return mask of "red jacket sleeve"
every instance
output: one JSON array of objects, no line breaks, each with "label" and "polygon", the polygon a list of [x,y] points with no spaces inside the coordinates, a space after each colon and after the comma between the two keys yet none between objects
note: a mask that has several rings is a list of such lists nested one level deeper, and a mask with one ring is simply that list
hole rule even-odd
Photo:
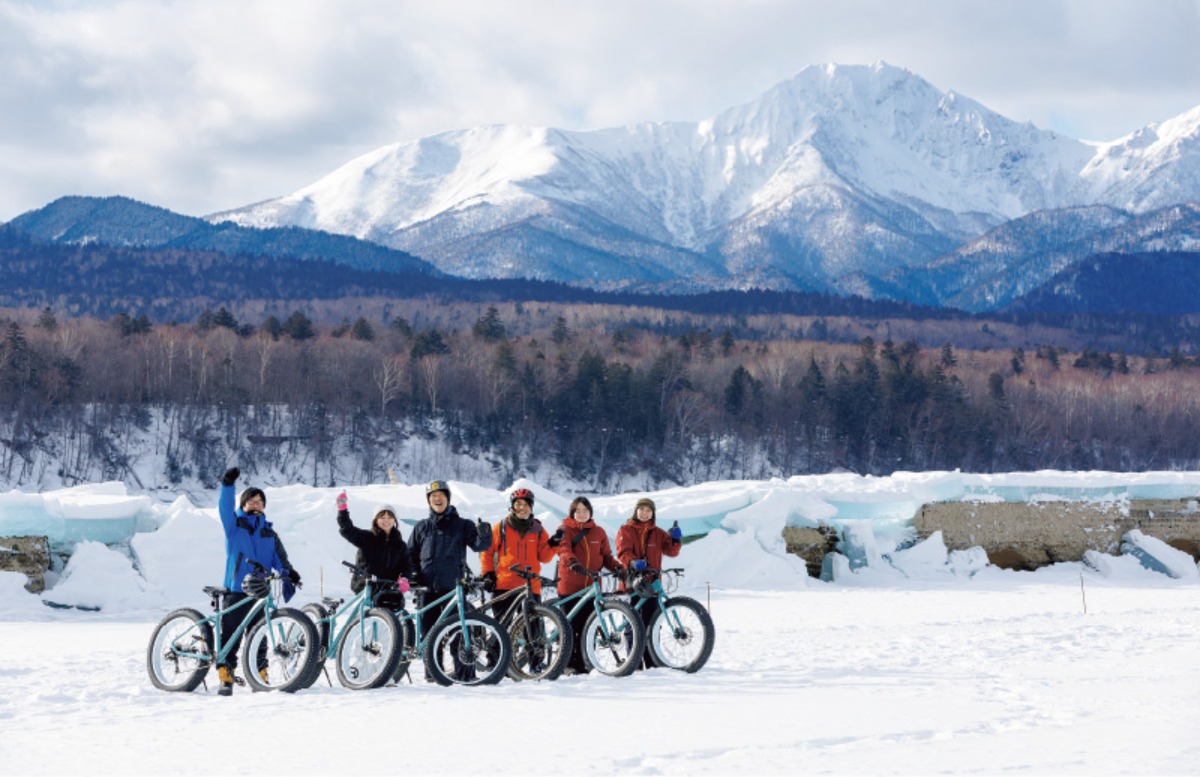
[{"label": "red jacket sleeve", "polygon": [[668,532],[660,528],[657,529],[660,535],[660,541],[662,550],[664,555],[670,557],[677,557],[682,547],[682,541],[673,539]]},{"label": "red jacket sleeve", "polygon": [[635,535],[636,529],[628,524],[621,526],[618,530],[616,538],[616,556],[619,563],[622,566],[628,567],[635,554],[636,539]]},{"label": "red jacket sleeve", "polygon": [[547,563],[553,559],[556,554],[556,550],[549,545],[549,535],[544,528],[540,532],[538,537],[537,558],[543,564]]}]

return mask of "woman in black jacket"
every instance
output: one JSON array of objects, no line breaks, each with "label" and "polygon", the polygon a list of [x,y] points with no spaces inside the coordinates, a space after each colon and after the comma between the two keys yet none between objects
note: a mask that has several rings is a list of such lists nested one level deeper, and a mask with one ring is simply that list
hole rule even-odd
[{"label": "woman in black jacket", "polygon": [[[376,507],[370,530],[359,529],[352,524],[346,504],[346,496],[344,492],[337,497],[337,519],[341,536],[358,548],[356,563],[360,566],[365,566],[368,574],[389,581],[405,580],[400,586],[401,591],[407,588],[407,580],[411,575],[411,563],[408,548],[401,535],[394,509],[389,504]],[[403,608],[403,593],[386,592],[376,597],[376,604],[391,609]],[[355,575],[351,583],[351,589],[357,593],[365,586],[365,579]]]}]

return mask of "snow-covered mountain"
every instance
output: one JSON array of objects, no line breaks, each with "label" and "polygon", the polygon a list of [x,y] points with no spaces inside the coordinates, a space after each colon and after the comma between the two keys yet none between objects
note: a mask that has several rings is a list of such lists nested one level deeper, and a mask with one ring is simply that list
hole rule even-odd
[{"label": "snow-covered mountain", "polygon": [[682,290],[755,286],[833,290],[936,260],[1002,224],[1038,211],[1097,206],[1138,213],[1200,198],[1200,108],[1108,144],[1084,142],[1009,120],[966,97],[941,91],[906,70],[879,63],[870,66],[814,65],[750,102],[699,122],[651,123],[587,132],[516,126],[493,126],[455,131],[377,149],[291,195],[208,217],[258,227],[291,225],[351,235],[417,254],[445,272],[470,277],[534,277],[599,287]]}]

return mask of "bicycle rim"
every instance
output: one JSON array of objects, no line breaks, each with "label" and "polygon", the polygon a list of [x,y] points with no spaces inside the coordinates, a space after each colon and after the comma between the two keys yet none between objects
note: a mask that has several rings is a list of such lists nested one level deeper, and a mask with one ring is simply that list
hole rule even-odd
[{"label": "bicycle rim", "polygon": [[298,611],[282,609],[273,612],[269,623],[264,619],[252,627],[242,646],[242,669],[245,679],[254,690],[263,691],[281,690],[285,692],[299,690],[319,652],[316,630],[306,616]]},{"label": "bicycle rim", "polygon": [[504,676],[510,660],[510,643],[507,635],[495,620],[479,613],[470,613],[465,620],[465,625],[457,618],[442,622],[430,633],[424,656],[430,675],[440,684],[484,685],[497,683]]},{"label": "bicycle rim", "polygon": [[592,668],[603,674],[611,676],[625,676],[632,672],[640,662],[644,647],[645,632],[641,621],[628,605],[613,600],[603,603],[602,609],[589,616],[582,633],[584,661]]},{"label": "bicycle rim", "polygon": [[647,647],[651,652],[651,660],[658,666],[689,672],[695,672],[705,664],[711,654],[714,638],[714,630],[708,613],[697,603],[689,599],[681,598],[667,601],[664,609],[660,610],[651,623],[647,637]]},{"label": "bicycle rim", "polygon": [[152,683],[159,689],[169,691],[192,691],[201,683],[210,666],[212,651],[212,634],[211,629],[200,614],[193,610],[179,610],[168,615],[156,628],[147,650],[147,667]]},{"label": "bicycle rim", "polygon": [[345,687],[356,690],[379,687],[391,679],[400,644],[399,629],[394,617],[385,610],[372,609],[346,626],[347,630],[338,648],[337,661],[337,672],[339,679]]},{"label": "bicycle rim", "polygon": [[509,629],[509,635],[512,646],[512,656],[508,673],[514,680],[554,680],[561,674],[570,655],[572,643],[572,634],[568,624],[557,610],[543,605],[535,605],[531,611],[529,621],[522,615],[517,615]]}]

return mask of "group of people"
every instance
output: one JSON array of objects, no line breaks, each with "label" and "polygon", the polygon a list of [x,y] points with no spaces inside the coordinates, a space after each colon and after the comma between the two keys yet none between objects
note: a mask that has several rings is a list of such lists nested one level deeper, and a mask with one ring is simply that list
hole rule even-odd
[{"label": "group of people", "polygon": [[[676,557],[682,545],[682,533],[677,524],[667,531],[657,526],[655,502],[647,498],[639,499],[629,520],[617,530],[615,556],[605,529],[594,522],[592,504],[584,495],[573,500],[561,525],[551,535],[533,515],[535,496],[528,488],[516,488],[509,496],[510,511],[495,527],[477,518],[474,524],[460,516],[452,504],[449,483],[436,479],[425,488],[430,514],[415,525],[407,544],[401,535],[395,509],[388,504],[376,507],[369,530],[356,527],[351,520],[344,491],[335,501],[339,534],[358,549],[357,564],[368,574],[384,580],[412,581],[428,589],[430,602],[454,589],[464,568],[468,550],[478,552],[486,589],[497,596],[524,585],[524,580],[510,570],[514,564],[536,573],[558,556],[558,596],[569,596],[587,587],[602,569],[621,575],[620,591],[631,590],[638,575],[648,578],[662,565],[662,557]],[[242,591],[242,580],[256,565],[281,571],[289,584],[300,585],[300,576],[291,565],[282,544],[265,516],[266,496],[259,488],[245,488],[234,510],[234,484],[240,473],[235,467],[224,474],[217,507],[226,533],[227,566],[224,584],[228,591],[225,608],[248,595]],[[566,672],[586,673],[579,637],[584,618],[578,617],[571,623],[577,638]],[[236,650],[231,650],[227,666],[218,666],[221,695],[232,694]],[[427,633],[439,616],[433,608],[422,613],[422,631]],[[234,612],[229,623],[221,622],[223,634],[236,627],[241,614]],[[533,579],[533,595],[540,600],[541,581]],[[366,579],[355,578],[351,588],[360,591]],[[654,608],[642,607],[642,618],[653,617]],[[508,608],[508,603],[497,603],[496,608]]]}]

